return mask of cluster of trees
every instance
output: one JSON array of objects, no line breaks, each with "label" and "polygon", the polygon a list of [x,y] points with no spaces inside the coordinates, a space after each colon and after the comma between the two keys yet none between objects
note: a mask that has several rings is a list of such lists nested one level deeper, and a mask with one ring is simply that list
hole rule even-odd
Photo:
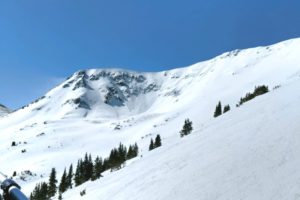
[{"label": "cluster of trees", "polygon": [[57,185],[56,172],[55,168],[52,168],[49,179],[49,183],[45,182],[40,182],[42,183],[37,184],[33,191],[30,195],[30,200],[48,200],[56,194],[57,188],[56,183]]},{"label": "cluster of trees", "polygon": [[[241,97],[239,103],[235,105],[237,106],[237,107],[250,100],[251,100],[257,96],[262,95],[268,92],[269,92],[268,86],[262,85],[260,86],[256,86],[253,92],[251,93],[252,92],[247,93],[244,97]],[[220,100],[215,108],[214,117],[218,117],[219,116],[223,114],[221,113],[225,113],[229,111],[230,110],[230,106],[229,105],[225,105],[223,111],[222,110],[222,106]]]},{"label": "cluster of trees", "polygon": [[161,138],[159,134],[156,136],[154,143],[152,137],[150,143],[149,147],[149,151],[150,151],[161,146],[162,145],[161,140]]},{"label": "cluster of trees", "polygon": [[66,172],[66,168],[65,168],[62,176],[61,179],[58,189],[60,194],[65,192],[67,189],[71,189],[73,185],[72,186],[73,174],[73,165],[71,164],[69,168],[68,173]]},{"label": "cluster of trees", "polygon": [[[111,150],[109,157],[104,159],[98,156],[93,161],[92,155],[86,153],[84,157],[78,160],[76,168],[75,173],[73,173],[73,165],[71,164],[68,171],[65,168],[59,184],[57,186],[56,171],[53,167],[49,178],[49,182],[42,182],[37,184],[30,196],[30,200],[48,200],[52,198],[59,191],[59,199],[62,199],[62,193],[73,187],[73,182],[75,186],[79,186],[87,181],[92,180],[93,181],[102,177],[102,173],[108,169],[115,170],[120,169],[124,165],[126,161],[135,157],[138,156],[139,149],[137,144],[130,145],[127,149],[121,142],[118,147]],[[192,123],[189,119],[186,119],[183,126],[182,130],[180,131],[181,137],[188,135],[193,130]],[[155,138],[155,140],[151,139],[149,147],[150,151],[161,146],[162,144],[160,135],[158,134]]]},{"label": "cluster of trees", "polygon": [[260,86],[256,86],[253,92],[252,93],[250,92],[245,95],[245,97],[242,97],[237,105],[238,106],[239,106],[248,101],[256,97],[257,96],[264,94],[268,92],[269,92],[268,86],[262,85]]},{"label": "cluster of trees", "polygon": [[190,119],[185,119],[185,120],[182,130],[180,132],[180,136],[182,137],[187,135],[190,134],[193,129],[192,125],[192,121],[188,120]]},{"label": "cluster of trees", "polygon": [[50,197],[48,193],[48,184],[45,182],[40,182],[42,183],[38,183],[35,187],[33,191],[30,195],[30,200],[39,200],[43,199],[46,200],[50,199]]},{"label": "cluster of trees", "polygon": [[223,109],[223,112],[222,110],[222,106],[220,100],[215,109],[214,116],[215,118],[223,114],[224,113],[228,112],[230,110],[230,106],[229,105],[225,105]]},{"label": "cluster of trees", "polygon": [[81,185],[83,183],[91,179],[91,178],[93,174],[94,165],[91,154],[87,155],[89,154],[86,153],[83,159],[79,159],[77,162],[77,164],[74,176],[74,180],[75,186]]},{"label": "cluster of trees", "polygon": [[120,144],[118,148],[113,148],[115,149],[111,150],[109,157],[104,160],[104,165],[106,168],[105,170],[109,169],[114,170],[120,169],[125,162],[125,161],[133,158],[137,156],[138,155],[138,151],[139,149],[136,143],[134,145],[130,145],[128,149],[122,144]]},{"label": "cluster of trees", "polygon": [[131,145],[129,146],[128,150],[124,145],[120,143],[119,147],[111,150],[109,157],[102,159],[101,157],[97,156],[93,162],[91,154],[86,153],[83,159],[78,160],[76,168],[75,173],[73,173],[73,165],[71,164],[68,171],[65,169],[61,178],[60,184],[57,187],[56,171],[54,167],[52,170],[49,178],[49,182],[44,182],[37,184],[30,196],[30,200],[48,200],[55,195],[58,189],[59,195],[59,199],[61,199],[61,194],[72,187],[74,182],[75,186],[79,186],[87,181],[92,180],[93,181],[100,178],[103,172],[109,169],[113,170],[120,169],[127,159],[128,160],[138,156],[139,149],[137,144]]}]

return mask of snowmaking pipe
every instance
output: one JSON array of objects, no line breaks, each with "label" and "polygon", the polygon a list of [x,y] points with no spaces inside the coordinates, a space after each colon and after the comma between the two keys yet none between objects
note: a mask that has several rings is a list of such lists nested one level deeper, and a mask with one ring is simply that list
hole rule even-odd
[{"label": "snowmaking pipe", "polygon": [[[3,191],[3,199],[6,200],[28,200],[28,198],[21,192],[21,188],[14,180],[7,178],[7,176],[1,172],[0,173],[0,182],[1,188]],[[2,199],[1,196],[0,199]]]}]

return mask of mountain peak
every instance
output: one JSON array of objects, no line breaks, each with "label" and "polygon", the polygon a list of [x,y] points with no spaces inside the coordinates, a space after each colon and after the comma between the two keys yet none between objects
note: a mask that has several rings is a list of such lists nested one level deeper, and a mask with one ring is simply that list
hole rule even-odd
[{"label": "mountain peak", "polygon": [[[204,95],[208,92],[226,87],[232,87],[233,81],[237,85],[244,84],[245,89],[251,89],[253,86],[253,81],[247,82],[242,79],[256,76],[259,81],[264,76],[264,82],[258,82],[255,84],[278,84],[287,78],[292,76],[291,72],[297,71],[297,67],[293,63],[297,62],[298,58],[297,51],[300,47],[300,39],[294,39],[264,47],[259,47],[242,50],[236,50],[225,53],[210,60],[197,63],[192,66],[160,72],[137,72],[129,70],[116,69],[90,69],[78,71],[57,87],[52,90],[43,98],[29,106],[30,110],[38,111],[42,111],[53,118],[58,119],[66,117],[85,117],[89,116],[94,118],[103,117],[112,117],[129,116],[142,113],[150,109],[157,112],[165,111],[166,112],[170,110],[169,106],[160,107],[166,103],[176,106],[180,106],[180,102],[184,104],[189,98],[183,98],[189,95],[194,96],[197,90],[203,91],[203,88],[209,88]],[[271,76],[267,71],[272,71],[272,73],[280,74],[280,76]],[[209,86],[203,86],[205,82],[209,82]],[[213,82],[208,80],[223,80]],[[213,98],[220,98],[218,94]]]},{"label": "mountain peak", "polygon": [[[202,199],[206,199],[219,192],[218,196],[224,195],[224,199],[232,199],[232,195],[228,193],[228,188],[219,183],[228,182],[233,185],[231,193],[236,194],[235,188],[245,183],[237,199],[243,199],[247,193],[253,200],[258,196],[251,196],[254,191],[260,191],[261,183],[269,181],[268,172],[276,177],[279,183],[284,180],[297,187],[297,179],[291,179],[288,175],[298,171],[295,164],[295,152],[299,152],[297,139],[299,111],[297,90],[300,84],[299,58],[300,39],[264,47],[233,51],[204,62],[197,63],[188,67],[153,73],[144,73],[115,69],[92,69],[79,71],[38,100],[23,109],[17,111],[0,120],[0,131],[6,133],[0,135],[3,147],[2,154],[2,168],[12,174],[14,170],[18,171],[31,170],[38,175],[27,182],[23,182],[28,191],[33,183],[40,181],[51,167],[56,167],[61,176],[65,167],[76,162],[81,153],[88,152],[99,155],[109,155],[109,151],[121,142],[126,144],[137,142],[141,150],[141,155],[118,173],[109,173],[103,175],[108,177],[100,180],[99,185],[106,185],[113,190],[100,194],[98,184],[94,191],[90,190],[87,195],[99,194],[99,199],[108,193],[105,199],[130,199],[128,191],[133,191],[139,184],[146,188],[136,199],[153,198],[153,186],[168,192],[161,195],[162,199],[172,198],[169,192],[174,188],[181,188],[182,181],[192,181],[194,186],[193,191],[199,191],[191,200],[203,194]],[[258,85],[267,85],[271,92],[254,99],[242,106],[236,106],[240,99]],[[192,120],[194,131],[191,137],[181,138],[179,133],[183,123],[187,118]],[[213,112],[218,101],[231,107],[229,112],[217,118],[213,118]],[[163,147],[148,153],[149,141],[158,134],[162,135]],[[153,184],[153,171],[158,171],[163,175]],[[286,187],[280,197],[290,197],[290,187]],[[187,190],[183,188],[178,199],[185,199]],[[77,187],[72,195],[76,198],[83,187]],[[282,188],[282,184],[271,181],[275,188]],[[205,172],[195,178],[195,171]],[[16,141],[19,145],[11,147],[12,141]],[[110,186],[121,179],[122,184]],[[207,180],[211,181],[211,187],[207,188]],[[131,174],[119,177],[120,173]],[[98,199],[89,195],[88,199]],[[290,169],[285,175],[281,172]],[[205,193],[201,190],[196,188],[205,188]],[[69,194],[63,194],[66,200]],[[252,167],[252,162],[259,163]],[[171,184],[164,184],[167,179]],[[269,197],[274,197],[272,190]],[[222,173],[211,173],[219,170]],[[121,196],[110,196],[115,193]],[[17,166],[16,170],[10,166]],[[165,173],[171,169],[172,173]],[[141,169],[143,173],[136,173]],[[268,184],[265,191],[269,191]]]}]

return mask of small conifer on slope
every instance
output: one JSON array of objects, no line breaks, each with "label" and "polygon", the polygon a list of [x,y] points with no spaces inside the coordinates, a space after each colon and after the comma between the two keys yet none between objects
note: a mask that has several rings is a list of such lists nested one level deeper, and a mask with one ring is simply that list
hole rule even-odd
[{"label": "small conifer on slope", "polygon": [[192,125],[192,121],[191,121],[188,119],[186,119],[183,126],[182,130],[180,132],[180,136],[182,137],[187,135],[190,134],[193,129]]}]

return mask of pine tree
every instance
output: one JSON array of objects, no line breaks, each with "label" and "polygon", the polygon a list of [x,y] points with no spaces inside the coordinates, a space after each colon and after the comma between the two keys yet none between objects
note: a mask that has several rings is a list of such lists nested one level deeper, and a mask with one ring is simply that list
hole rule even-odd
[{"label": "pine tree", "polygon": [[93,167],[93,162],[91,154],[89,154],[88,159],[88,161],[86,167],[86,171],[85,175],[86,173],[85,181],[91,180],[93,175],[93,171],[94,165]]},{"label": "pine tree", "polygon": [[137,157],[139,152],[139,148],[137,144],[138,143],[135,143],[133,149],[134,150],[133,157]]},{"label": "pine tree", "polygon": [[251,92],[246,93],[245,97],[240,98],[239,104],[238,104],[239,106],[246,102],[251,100],[257,96],[262,95],[268,92],[269,92],[268,86],[263,85],[261,86],[256,86],[252,94]]},{"label": "pine tree", "polygon": [[68,183],[67,176],[66,169],[65,169],[61,178],[61,181],[59,187],[59,192],[62,193],[63,193],[67,190],[68,186],[67,183],[68,185],[67,181]]},{"label": "pine tree", "polygon": [[192,125],[192,121],[191,121],[188,119],[186,119],[183,126],[182,130],[180,132],[181,137],[185,136],[189,134],[190,134],[193,129]]},{"label": "pine tree", "polygon": [[42,183],[38,183],[35,187],[33,191],[30,195],[30,200],[39,200],[43,199],[44,200],[48,200],[49,198],[47,194],[48,192],[47,193],[48,189],[48,186],[46,182],[40,182]]},{"label": "pine tree", "polygon": [[69,168],[68,174],[67,177],[67,188],[72,188],[72,184],[73,174],[73,165],[71,164]]},{"label": "pine tree", "polygon": [[103,172],[109,169],[110,168],[109,159],[110,158],[105,158],[103,161],[103,168],[102,172]]},{"label": "pine tree", "polygon": [[[35,187],[33,191],[30,196],[30,200],[37,200],[42,197],[40,196],[42,195],[41,192],[41,183],[38,183]],[[46,195],[47,197],[47,194]]]},{"label": "pine tree", "polygon": [[159,134],[158,134],[155,139],[154,148],[160,147],[162,144],[161,143],[161,139]]},{"label": "pine tree", "polygon": [[76,167],[74,178],[75,186],[78,186],[82,184],[83,182],[83,177],[82,172],[83,164],[82,159],[79,159]]},{"label": "pine tree", "polygon": [[92,180],[95,180],[100,178],[101,176],[101,175],[103,168],[103,162],[101,157],[97,156],[94,162],[93,173]]},{"label": "pine tree", "polygon": [[53,197],[56,193],[57,187],[56,183],[57,183],[56,175],[56,171],[55,168],[52,168],[51,173],[49,179],[48,191],[48,195],[49,197]]},{"label": "pine tree", "polygon": [[118,164],[118,150],[115,148],[111,150],[110,155],[108,161],[109,159],[108,166],[109,164],[109,168],[113,169],[117,168]]},{"label": "pine tree", "polygon": [[131,144],[128,149],[127,156],[126,155],[126,160],[129,160],[135,156],[133,156],[134,152],[133,147]]},{"label": "pine tree", "polygon": [[131,159],[137,156],[138,154],[138,147],[136,142],[134,145],[131,145],[129,146],[127,154],[126,159],[127,160]]},{"label": "pine tree", "polygon": [[225,113],[230,110],[230,106],[228,105],[224,106],[223,114],[224,113]]},{"label": "pine tree", "polygon": [[152,137],[150,143],[149,147],[149,151],[153,150],[154,148],[154,143]]},{"label": "pine tree", "polygon": [[82,183],[87,182],[85,181],[89,180],[89,175],[88,171],[89,167],[89,157],[87,153],[86,153],[84,157],[82,168],[81,170],[83,181]]},{"label": "pine tree", "polygon": [[41,199],[48,199],[47,194],[49,189],[48,188],[48,184],[46,182],[42,182],[40,186],[40,191],[41,195],[40,193]]},{"label": "pine tree", "polygon": [[217,117],[221,115],[222,113],[222,106],[220,100],[216,107],[214,114],[214,117]]},{"label": "pine tree", "polygon": [[118,150],[119,162],[120,165],[126,161],[127,153],[127,149],[124,145],[120,143],[119,146]]}]

